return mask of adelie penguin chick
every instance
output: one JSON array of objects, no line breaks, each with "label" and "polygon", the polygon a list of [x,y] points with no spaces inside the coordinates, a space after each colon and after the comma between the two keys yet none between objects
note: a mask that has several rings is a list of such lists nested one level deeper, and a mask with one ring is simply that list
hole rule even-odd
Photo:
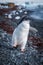
[{"label": "adelie penguin chick", "polygon": [[15,47],[18,45],[22,46],[21,47],[21,51],[24,52],[27,41],[29,32],[29,30],[34,31],[38,32],[37,31],[35,28],[31,27],[30,26],[30,20],[25,20],[23,21],[22,22],[22,23],[18,25],[16,29],[14,31],[12,37],[12,46]]}]

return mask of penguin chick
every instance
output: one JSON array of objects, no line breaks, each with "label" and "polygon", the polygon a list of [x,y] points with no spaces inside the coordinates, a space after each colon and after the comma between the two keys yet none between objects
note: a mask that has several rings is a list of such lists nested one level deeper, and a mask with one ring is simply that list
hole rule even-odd
[{"label": "penguin chick", "polygon": [[12,37],[12,46],[15,47],[18,45],[22,46],[21,47],[21,51],[24,52],[27,41],[29,32],[29,30],[36,31],[37,33],[37,30],[35,28],[31,27],[30,26],[30,20],[26,20],[22,21],[22,23],[18,25],[16,29],[14,31]]}]

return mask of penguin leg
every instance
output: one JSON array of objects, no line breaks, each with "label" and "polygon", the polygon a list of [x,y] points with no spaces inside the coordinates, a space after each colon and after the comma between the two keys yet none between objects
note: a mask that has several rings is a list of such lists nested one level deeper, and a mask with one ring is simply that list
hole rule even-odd
[{"label": "penguin leg", "polygon": [[17,47],[18,43],[17,45],[17,40],[16,36],[13,36],[12,39],[12,45],[13,47]]},{"label": "penguin leg", "polygon": [[24,52],[25,51],[25,47],[27,42],[25,41],[24,41],[21,46],[21,51]]}]

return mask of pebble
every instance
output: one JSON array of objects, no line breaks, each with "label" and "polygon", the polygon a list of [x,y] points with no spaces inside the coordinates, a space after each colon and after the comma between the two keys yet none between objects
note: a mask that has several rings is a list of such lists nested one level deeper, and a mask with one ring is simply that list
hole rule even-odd
[{"label": "pebble", "polygon": [[20,16],[16,16],[15,19],[18,19],[16,20],[20,19]]}]

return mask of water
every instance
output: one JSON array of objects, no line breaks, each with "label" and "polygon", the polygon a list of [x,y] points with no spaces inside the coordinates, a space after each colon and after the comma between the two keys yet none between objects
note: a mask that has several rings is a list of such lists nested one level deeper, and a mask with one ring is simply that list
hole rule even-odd
[{"label": "water", "polygon": [[4,3],[7,2],[12,2],[18,4],[16,3],[22,4],[26,2],[30,2],[31,4],[31,2],[36,3],[43,3],[43,0],[21,0],[23,1],[19,0],[18,1],[16,0],[0,0],[0,2]]}]

